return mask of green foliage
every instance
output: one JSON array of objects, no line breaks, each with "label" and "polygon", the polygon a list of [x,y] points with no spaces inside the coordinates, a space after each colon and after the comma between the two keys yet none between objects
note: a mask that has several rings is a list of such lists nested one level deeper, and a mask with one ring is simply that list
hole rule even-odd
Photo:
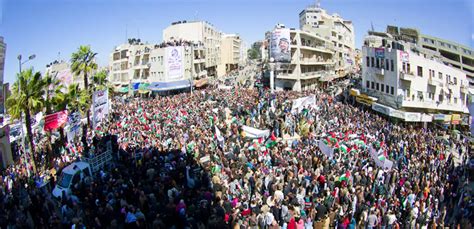
[{"label": "green foliage", "polygon": [[88,74],[93,70],[97,69],[97,65],[94,60],[97,53],[92,52],[90,46],[85,46],[81,45],[76,52],[72,54],[71,59],[71,69],[73,73],[77,76],[81,75],[82,74],[84,78],[84,86],[87,90],[88,86]]},{"label": "green foliage", "polygon": [[22,113],[31,112],[29,113],[33,115],[40,111],[44,108],[45,100],[44,95],[46,86],[45,82],[41,77],[41,72],[36,72],[34,73],[32,68],[20,72],[17,76],[17,78],[13,85],[11,90],[11,94],[6,102],[7,107],[9,107],[8,111],[12,119],[19,119]]}]

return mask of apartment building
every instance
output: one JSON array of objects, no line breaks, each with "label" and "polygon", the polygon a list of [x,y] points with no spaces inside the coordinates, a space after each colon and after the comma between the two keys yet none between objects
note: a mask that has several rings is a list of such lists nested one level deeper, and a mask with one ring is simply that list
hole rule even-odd
[{"label": "apartment building", "polygon": [[318,4],[309,6],[299,13],[299,21],[300,29],[317,35],[331,42],[334,48],[335,69],[335,73],[340,76],[344,76],[355,71],[355,43],[354,28],[351,20],[346,20],[337,14],[329,14],[325,9],[321,8],[319,2]]},{"label": "apartment building", "polygon": [[221,62],[221,45],[223,33],[221,32],[214,26],[208,22],[204,21],[177,21],[179,22],[174,22],[169,26],[163,30],[163,41],[167,41],[182,40],[190,41],[196,44],[202,44],[204,47],[205,65],[205,69],[210,77],[211,76],[217,77],[217,69]]},{"label": "apartment building", "polygon": [[205,51],[203,45],[189,42],[165,42],[161,44],[145,44],[135,41],[117,46],[114,51],[110,54],[109,67],[109,80],[115,85],[117,90],[121,92],[128,91],[130,83],[135,91],[139,89],[157,91],[171,90],[185,88],[189,88],[191,80],[199,79],[207,75],[205,64]]},{"label": "apartment building", "polygon": [[396,39],[390,33],[369,32],[362,48],[362,91],[352,89],[351,93],[359,102],[372,107],[377,112],[409,122],[426,122],[437,121],[458,124],[468,116],[468,92],[469,83],[464,72],[444,63],[437,52],[421,47],[415,43],[407,42],[403,39]]},{"label": "apartment building", "polygon": [[221,55],[221,62],[218,66],[217,73],[218,71],[218,77],[221,77],[232,71],[237,69],[241,60],[241,48],[242,42],[239,35],[235,34],[226,34],[222,36],[221,49],[220,47]]},{"label": "apartment building", "polygon": [[409,42],[418,44],[419,46],[439,53],[442,61],[446,64],[463,71],[467,76],[471,87],[474,86],[474,50],[471,48],[454,42],[428,35],[419,33],[421,32],[414,28],[405,28],[393,26],[387,26],[387,33],[388,33],[397,38],[399,38]]},{"label": "apartment building", "polygon": [[[303,30],[282,28],[274,28],[277,29],[289,30],[290,43],[290,59],[289,63],[277,63],[274,68],[275,86],[275,90],[290,90],[301,91],[315,88],[319,85],[321,81],[328,81],[328,80],[336,77],[334,74],[334,64],[333,57],[334,53],[330,41],[314,34]],[[269,50],[278,45],[278,44],[271,44],[272,35],[273,31],[266,33],[266,39],[270,44]],[[271,54],[267,57],[271,58]]]},{"label": "apartment building", "polygon": [[0,36],[0,85],[2,85],[2,87],[0,87],[0,115],[2,115],[3,117],[4,111],[4,106],[5,98],[4,94],[5,94],[3,90],[4,74],[5,55],[6,51],[6,43],[4,42],[4,38]]}]

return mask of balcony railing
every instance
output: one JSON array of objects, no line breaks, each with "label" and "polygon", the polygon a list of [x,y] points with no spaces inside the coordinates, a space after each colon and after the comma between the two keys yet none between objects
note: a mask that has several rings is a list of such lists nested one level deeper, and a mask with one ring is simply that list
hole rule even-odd
[{"label": "balcony railing", "polygon": [[411,81],[412,80],[416,77],[413,74],[413,72],[407,72],[401,71],[399,75],[400,75],[400,79],[407,80]]}]

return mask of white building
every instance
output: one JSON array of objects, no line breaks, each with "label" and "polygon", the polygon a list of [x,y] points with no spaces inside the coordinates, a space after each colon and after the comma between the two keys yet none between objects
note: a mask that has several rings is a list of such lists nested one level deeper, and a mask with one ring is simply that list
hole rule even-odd
[{"label": "white building", "polygon": [[241,40],[239,35],[235,34],[226,34],[222,36],[221,47],[220,49],[221,53],[221,62],[218,66],[217,72],[219,77],[221,77],[232,71],[237,69],[239,65],[241,58]]},{"label": "white building", "polygon": [[3,115],[4,113],[4,102],[5,98],[3,89],[4,75],[4,67],[5,59],[6,47],[6,43],[4,43],[4,41],[3,37],[0,36],[0,85],[2,85],[0,88],[0,114]]},{"label": "white building", "polygon": [[355,60],[355,42],[354,29],[352,21],[346,20],[337,14],[330,14],[325,11],[327,10],[322,9],[319,4],[312,5],[301,11],[299,15],[299,19],[300,29],[313,33],[327,40],[331,41],[334,47],[335,71],[340,76],[344,76],[349,73],[354,72]]},{"label": "white building", "polygon": [[[109,80],[120,89],[128,88],[130,83],[136,91],[140,84],[154,85],[157,90],[177,89],[190,87],[190,81],[204,77],[206,74],[204,49],[202,45],[192,44],[188,42],[179,43],[168,42],[158,45],[145,44],[138,42],[131,42],[117,46],[110,56],[109,65]],[[156,86],[160,83],[160,87]]]},{"label": "white building", "polygon": [[410,122],[429,122],[433,120],[449,120],[458,125],[461,116],[468,113],[467,105],[468,101],[468,89],[469,83],[464,72],[446,65],[438,58],[438,54],[413,44],[394,39],[390,34],[371,32],[365,41],[362,51],[362,91],[352,90],[351,94],[355,96],[357,101],[371,106],[375,110],[389,116],[398,118]]},{"label": "white building", "polygon": [[[290,46],[291,50],[291,62],[286,64],[284,63],[276,64],[274,73],[275,79],[275,90],[292,90],[299,91],[316,88],[319,84],[320,81],[328,81],[331,79],[335,78],[334,71],[333,51],[330,41],[309,32],[295,29],[289,29],[291,42]],[[271,32],[267,32],[266,36],[266,40],[270,40]]]},{"label": "white building", "polygon": [[217,76],[217,70],[218,66],[221,62],[221,45],[222,37],[223,33],[221,32],[211,24],[205,21],[178,21],[180,22],[175,22],[163,30],[163,41],[167,41],[182,40],[190,41],[196,44],[200,44],[204,45],[205,67],[209,76]]}]

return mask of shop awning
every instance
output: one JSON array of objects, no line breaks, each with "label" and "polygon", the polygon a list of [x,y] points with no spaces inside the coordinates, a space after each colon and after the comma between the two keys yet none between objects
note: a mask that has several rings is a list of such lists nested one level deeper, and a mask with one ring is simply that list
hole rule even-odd
[{"label": "shop awning", "polygon": [[208,79],[206,78],[198,80],[196,80],[194,82],[194,86],[198,88],[202,87],[208,84]]},{"label": "shop awning", "polygon": [[148,89],[149,89],[152,91],[166,91],[179,89],[188,88],[191,86],[191,81],[189,80],[178,80],[180,81],[162,82],[154,82],[149,85]]},{"label": "shop awning", "polygon": [[129,91],[129,87],[118,87],[120,88],[116,88],[115,91],[121,93],[128,93]]}]

